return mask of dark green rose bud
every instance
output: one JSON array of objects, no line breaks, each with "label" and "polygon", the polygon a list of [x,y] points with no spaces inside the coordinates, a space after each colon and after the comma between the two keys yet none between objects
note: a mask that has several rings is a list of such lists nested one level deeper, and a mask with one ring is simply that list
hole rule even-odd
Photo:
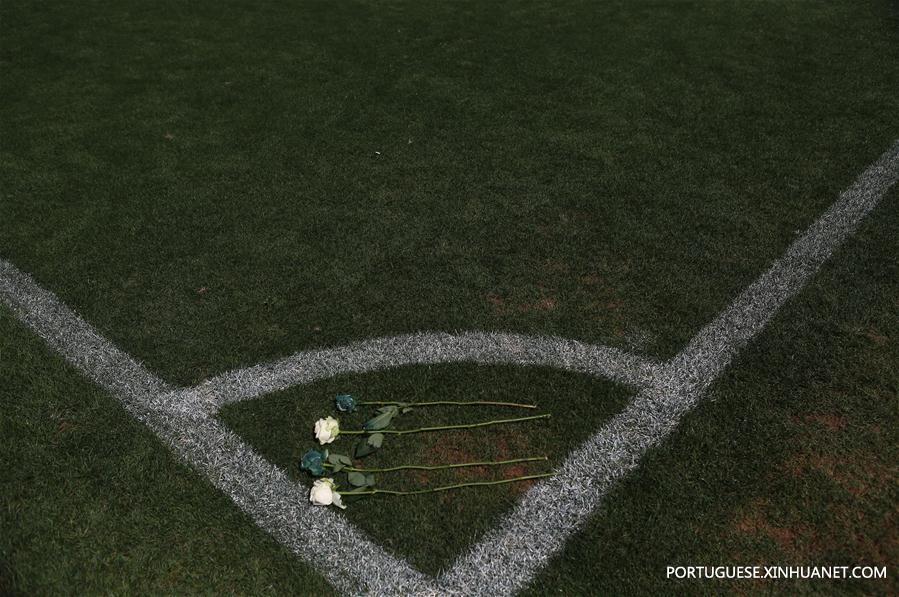
[{"label": "dark green rose bud", "polygon": [[355,400],[351,395],[347,394],[342,394],[335,397],[335,403],[338,411],[343,412],[353,412],[356,408],[356,404]]},{"label": "dark green rose bud", "polygon": [[300,469],[308,472],[312,475],[317,477],[324,474],[324,458],[322,453],[316,450],[312,449],[304,454],[301,460]]}]

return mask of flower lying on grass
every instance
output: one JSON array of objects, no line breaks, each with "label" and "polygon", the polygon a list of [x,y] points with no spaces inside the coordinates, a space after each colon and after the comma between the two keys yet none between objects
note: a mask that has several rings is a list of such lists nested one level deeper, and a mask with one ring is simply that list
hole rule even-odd
[{"label": "flower lying on grass", "polygon": [[[545,414],[514,418],[493,420],[477,423],[436,426],[397,430],[387,429],[398,412],[391,410],[385,410],[373,418],[365,422],[362,430],[340,430],[339,421],[330,416],[319,420],[315,423],[314,430],[315,436],[322,445],[332,443],[340,435],[369,435],[369,443],[377,443],[379,448],[384,434],[394,434],[398,435],[460,429],[471,429],[481,427],[521,422],[550,418],[551,414]],[[390,409],[395,409],[395,407],[386,407]],[[370,440],[376,438],[374,442]]]},{"label": "flower lying on grass", "polygon": [[333,480],[329,478],[316,480],[310,492],[310,501],[313,505],[322,506],[334,505],[342,509],[347,507],[342,503],[341,494],[336,491],[336,485]]},{"label": "flower lying on grass", "polygon": [[335,401],[336,407],[338,411],[343,412],[354,412],[356,409],[356,404],[355,400],[351,395],[347,394],[336,395]]},{"label": "flower lying on grass", "polygon": [[[344,473],[347,484],[355,488],[349,491],[337,492],[338,484],[330,477],[316,479],[310,491],[309,499],[312,505],[345,507],[341,497],[350,496],[369,496],[378,494],[404,496],[438,492],[467,487],[495,485],[548,477],[550,473],[535,474],[493,481],[470,482],[447,486],[410,490],[391,490],[375,488],[375,476],[371,473],[381,473],[408,470],[424,470],[428,471],[469,467],[485,467],[537,461],[547,461],[547,457],[532,457],[498,461],[471,462],[429,465],[416,464],[377,468],[364,468],[355,465],[353,458],[347,455],[313,449],[306,452],[301,458],[300,469],[315,477],[323,477],[327,471],[332,474]],[[339,421],[330,416],[318,420],[314,426],[314,435],[321,445],[331,444],[341,435],[359,435],[364,436],[357,441],[352,452],[353,457],[360,460],[381,448],[386,434],[398,435],[459,429],[468,429],[550,418],[549,414],[486,421],[478,423],[434,426],[408,429],[389,429],[394,419],[418,406],[451,405],[482,405],[537,408],[533,405],[488,401],[468,402],[442,401],[412,403],[394,402],[357,402],[350,394],[342,394],[335,397],[335,407],[342,413],[353,413],[359,405],[382,405],[376,409],[376,414],[362,425],[362,429],[341,430]]]},{"label": "flower lying on grass", "polygon": [[353,466],[353,460],[347,456],[326,451],[322,453],[315,449],[310,449],[302,456],[299,468],[315,477],[322,477],[325,473],[325,469],[329,469],[335,474],[341,472],[382,473],[415,470],[434,471],[438,470],[477,467],[491,467],[532,462],[545,462],[549,459],[545,456],[520,458],[497,461],[477,461],[458,463],[430,465],[420,464],[401,465],[381,468],[373,468]]},{"label": "flower lying on grass", "polygon": [[300,468],[308,472],[314,476],[319,477],[324,474],[324,460],[327,456],[327,452],[324,454],[316,450],[308,450],[303,456],[301,461]]},{"label": "flower lying on grass", "polygon": [[[470,487],[490,486],[544,478],[552,476],[551,472],[498,480],[462,483],[453,485],[415,490],[395,490],[379,489],[372,487],[368,489],[358,489],[346,492],[338,493],[334,481],[330,478],[316,480],[310,492],[310,501],[313,505],[322,506],[334,505],[346,510],[346,506],[342,502],[342,497],[351,496],[391,495],[398,496],[408,496],[440,492]],[[369,478],[364,481],[352,482],[352,475],[359,475],[359,473],[350,473],[351,483],[357,486],[374,485]]]},{"label": "flower lying on grass", "polygon": [[486,426],[549,418],[549,414],[491,421],[465,425],[452,425],[402,430],[394,430],[388,429],[399,415],[409,413],[414,407],[448,405],[485,406],[498,406],[534,409],[536,405],[507,402],[489,401],[440,401],[418,402],[380,401],[357,401],[351,394],[340,394],[335,397],[335,406],[338,411],[344,413],[356,412],[358,406],[381,405],[376,410],[375,416],[366,421],[361,430],[340,430],[339,421],[330,416],[319,420],[315,423],[315,435],[321,445],[332,443],[341,433],[350,435],[368,435],[357,442],[352,454],[357,458],[362,458],[381,448],[385,434],[402,434],[426,432],[454,429],[468,429]]},{"label": "flower lying on grass", "polygon": [[319,420],[315,423],[314,430],[315,436],[322,445],[332,443],[340,433],[339,422],[331,416]]},{"label": "flower lying on grass", "polygon": [[537,409],[537,405],[508,402],[494,401],[437,401],[415,402],[387,401],[363,401],[357,402],[353,396],[348,394],[340,394],[335,397],[335,404],[338,411],[343,412],[354,412],[359,405],[366,406],[395,406],[407,413],[413,407],[444,406],[494,406],[520,408]]}]

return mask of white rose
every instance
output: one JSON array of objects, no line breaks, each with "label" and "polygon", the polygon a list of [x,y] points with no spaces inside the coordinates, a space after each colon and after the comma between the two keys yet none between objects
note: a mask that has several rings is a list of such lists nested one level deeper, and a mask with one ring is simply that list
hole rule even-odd
[{"label": "white rose", "polygon": [[335,485],[332,478],[323,478],[315,481],[313,486],[310,491],[310,501],[313,505],[322,506],[334,505],[343,509],[346,509],[342,502],[340,494],[335,489]]},{"label": "white rose", "polygon": [[323,445],[333,442],[339,434],[339,422],[331,416],[324,419],[319,419],[315,424],[314,430],[317,440]]}]

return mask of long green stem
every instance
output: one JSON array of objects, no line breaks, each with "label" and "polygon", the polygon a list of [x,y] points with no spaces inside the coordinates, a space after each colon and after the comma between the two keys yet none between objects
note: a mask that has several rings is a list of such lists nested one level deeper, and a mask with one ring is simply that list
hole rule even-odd
[{"label": "long green stem", "polygon": [[537,405],[507,402],[487,401],[442,401],[420,402],[379,401],[363,401],[358,403],[360,405],[397,405],[421,407],[423,406],[452,405],[468,406],[472,405],[485,406],[497,406],[536,409]]},{"label": "long green stem", "polygon": [[[430,471],[435,470],[485,466],[498,466],[517,463],[543,461],[548,461],[547,457],[544,456],[540,457],[532,457],[498,461],[471,462],[445,465],[405,465],[386,468],[367,468],[343,467],[342,470],[352,472],[375,473],[381,473],[398,471],[403,470],[426,470]],[[327,463],[323,465],[327,468],[333,468],[333,465]]]},{"label": "long green stem", "polygon": [[504,419],[488,421],[479,423],[417,428],[418,429],[398,430],[392,430],[388,429],[378,430],[340,430],[339,434],[359,435],[376,433],[400,435],[406,434],[435,431],[457,429],[466,429],[533,420],[551,418],[551,414],[542,414],[533,416],[510,419]]},{"label": "long green stem", "polygon": [[369,495],[382,494],[404,496],[438,492],[467,487],[497,485],[510,483],[553,476],[553,473],[538,474],[518,477],[514,478],[491,481],[472,482],[426,489],[401,491],[380,489],[376,489],[347,492],[340,492],[340,496]]}]

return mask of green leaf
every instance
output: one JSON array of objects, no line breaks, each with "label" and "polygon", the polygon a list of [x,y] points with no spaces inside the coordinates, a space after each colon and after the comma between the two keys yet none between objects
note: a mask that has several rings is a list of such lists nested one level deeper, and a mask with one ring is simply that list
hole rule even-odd
[{"label": "green leaf", "polygon": [[407,407],[403,407],[401,410],[402,413],[405,414],[413,410],[413,407],[405,406]]},{"label": "green leaf", "polygon": [[347,474],[348,482],[355,487],[362,487],[366,486],[366,476],[361,473],[355,472],[351,472]]},{"label": "green leaf", "polygon": [[365,475],[365,481],[367,486],[373,487],[375,484],[375,478],[373,474],[367,474],[369,475]]},{"label": "green leaf", "polygon": [[393,410],[381,414],[367,421],[363,426],[364,429],[370,431],[375,431],[387,428],[391,423],[393,419],[398,413],[397,407],[391,407]]},{"label": "green leaf", "polygon": [[341,471],[344,467],[345,465],[341,463],[338,463],[333,465],[333,473],[337,473]]},{"label": "green leaf", "polygon": [[339,462],[344,465],[348,466],[352,466],[353,462],[351,458],[349,456],[343,455],[337,455],[338,459]]},{"label": "green leaf", "polygon": [[367,441],[368,445],[374,448],[381,448],[384,438],[384,434],[380,433],[374,433],[369,435]]},{"label": "green leaf", "polygon": [[368,444],[367,441],[363,441],[359,440],[355,445],[354,452],[355,458],[363,458],[373,453],[376,449]]},{"label": "green leaf", "polygon": [[340,455],[335,453],[336,454],[331,454],[327,457],[327,461],[329,464],[336,465],[340,463],[341,462],[340,457]]}]

